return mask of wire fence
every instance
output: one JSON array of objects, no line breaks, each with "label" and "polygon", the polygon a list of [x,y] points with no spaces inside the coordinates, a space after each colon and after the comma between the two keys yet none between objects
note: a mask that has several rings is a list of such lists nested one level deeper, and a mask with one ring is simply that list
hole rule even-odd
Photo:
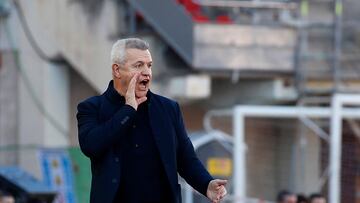
[{"label": "wire fence", "polygon": [[[246,152],[246,195],[253,198],[259,202],[262,200],[275,201],[279,191],[284,190],[289,190],[296,194],[301,195],[308,196],[313,193],[318,193],[323,194],[327,199],[329,179],[332,174],[329,168],[329,163],[330,152],[329,141],[330,137],[328,136],[330,128],[329,119],[321,119],[311,120],[316,127],[307,124],[297,119],[281,119],[251,118],[246,119],[245,125],[246,130],[245,134]],[[359,200],[359,192],[360,184],[359,180],[360,174],[359,168],[360,158],[360,136],[359,132],[360,120],[344,120],[342,133],[341,170],[341,177],[340,194],[341,202],[352,203],[357,203]],[[213,128],[228,132],[232,132],[231,117],[213,118]],[[319,136],[319,129],[324,133]],[[230,197],[237,199],[231,193]]]}]

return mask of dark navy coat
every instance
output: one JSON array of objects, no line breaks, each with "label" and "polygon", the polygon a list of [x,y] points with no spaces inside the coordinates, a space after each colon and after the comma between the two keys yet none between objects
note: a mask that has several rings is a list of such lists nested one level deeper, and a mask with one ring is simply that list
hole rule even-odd
[{"label": "dark navy coat", "polygon": [[[83,153],[90,158],[91,162],[92,180],[91,187],[90,202],[95,203],[111,203],[115,196],[121,180],[120,172],[122,164],[127,164],[122,162],[122,145],[127,144],[122,141],[122,137],[128,136],[133,123],[136,112],[131,106],[125,105],[119,105],[119,95],[113,87],[113,82],[111,81],[108,88],[102,95],[89,98],[78,105],[78,111],[77,115],[78,125],[78,134],[80,147]],[[178,103],[167,98],[155,94],[149,91],[147,95],[148,99],[148,103],[149,121],[160,155],[171,189],[173,198],[173,202],[181,203],[181,195],[180,186],[178,183],[178,173],[195,189],[206,196],[207,185],[213,179],[206,170],[197,157],[191,142],[187,135]]]}]

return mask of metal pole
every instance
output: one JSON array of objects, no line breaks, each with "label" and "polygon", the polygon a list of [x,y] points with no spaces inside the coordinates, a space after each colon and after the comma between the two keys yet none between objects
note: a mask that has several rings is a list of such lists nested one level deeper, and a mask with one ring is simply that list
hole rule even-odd
[{"label": "metal pole", "polygon": [[329,203],[339,203],[340,201],[341,188],[340,187],[341,171],[340,167],[341,163],[340,164],[341,158],[341,148],[342,138],[341,134],[342,124],[342,104],[339,99],[338,95],[334,94],[332,101],[332,111],[331,122],[330,151],[330,158],[329,156],[330,164],[330,173],[329,192],[328,197],[329,195]]},{"label": "metal pole", "polygon": [[307,0],[303,0],[301,1],[300,14],[301,15],[300,20],[301,23],[299,27],[298,25],[297,32],[297,42],[295,52],[294,64],[296,76],[295,75],[296,82],[296,86],[299,92],[301,97],[306,93],[306,82],[307,84],[306,75],[307,77],[306,71],[308,67],[303,66],[303,61],[305,52],[308,48],[307,47],[308,33],[307,35],[308,13],[309,8]]},{"label": "metal pole", "polygon": [[239,107],[235,107],[235,111],[233,119],[234,133],[234,142],[235,140],[234,147],[234,184],[235,202],[244,202],[241,200],[244,200],[246,196],[246,187],[245,183],[246,183],[245,177],[246,171],[245,143],[244,140],[245,128],[244,121],[245,123],[245,118]]},{"label": "metal pole", "polygon": [[233,112],[232,109],[226,109],[222,110],[211,110],[206,113],[204,117],[203,122],[204,129],[208,132],[215,131],[215,130],[212,126],[211,119],[214,117],[228,116],[232,116]]},{"label": "metal pole", "polygon": [[[293,191],[301,191],[305,192],[306,190],[305,180],[306,178],[306,162],[307,140],[305,130],[305,126],[300,123],[298,124],[299,128],[299,132],[297,136],[297,143],[294,145],[298,144],[299,148],[300,165],[297,165],[296,157],[297,151],[295,147],[293,149],[293,154],[295,154],[295,156],[292,161],[292,169],[293,173],[292,178],[293,179],[292,183],[291,188],[293,188]],[[296,174],[298,167],[299,169],[299,173],[300,179],[296,179]],[[299,184],[295,184],[298,180]]]},{"label": "metal pole", "polygon": [[335,12],[334,19],[334,47],[333,68],[333,72],[334,88],[334,92],[338,91],[339,90],[341,65],[340,61],[342,52],[341,50],[342,42],[342,17],[343,7],[342,0],[335,0],[334,4],[334,14]]},{"label": "metal pole", "polygon": [[185,203],[193,203],[193,195],[192,188],[189,184],[185,183],[185,192],[184,199]]}]

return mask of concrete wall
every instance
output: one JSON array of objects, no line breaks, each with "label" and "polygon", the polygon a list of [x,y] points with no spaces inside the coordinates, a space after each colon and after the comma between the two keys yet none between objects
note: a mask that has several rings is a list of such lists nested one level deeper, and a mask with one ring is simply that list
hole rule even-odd
[{"label": "concrete wall", "polygon": [[293,122],[294,128],[297,128],[297,134],[295,134],[295,158],[296,160],[294,165],[295,167],[295,178],[294,191],[301,192],[308,194],[321,191],[322,190],[320,182],[320,177],[324,175],[324,172],[321,165],[321,156],[328,156],[328,154],[323,154],[321,150],[322,146],[321,139],[315,132],[310,129],[306,127],[300,122]]},{"label": "concrete wall", "polygon": [[245,141],[247,145],[246,160],[247,158],[247,165],[246,169],[247,173],[246,177],[247,185],[247,195],[251,197],[256,197],[268,200],[273,200],[274,196],[278,190],[277,183],[277,168],[276,164],[278,159],[276,151],[278,147],[277,143],[278,139],[277,140],[278,136],[276,132],[276,128],[272,126],[271,121],[263,119],[246,119],[246,128]]},{"label": "concrete wall", "polygon": [[[50,64],[39,57],[33,49],[20,26],[21,25],[13,7],[8,22],[10,35],[5,35],[9,47],[18,51],[19,57],[19,80],[16,80],[16,86],[11,89],[17,93],[16,98],[12,102],[18,105],[17,112],[17,120],[16,124],[17,130],[17,139],[16,143],[20,148],[17,160],[17,164],[37,177],[42,179],[39,160],[39,147],[63,148],[69,145],[68,131],[69,131],[68,115],[69,103],[69,78],[67,66]],[[40,38],[40,46],[44,49],[46,54],[52,55],[56,52],[52,42],[46,32],[46,28],[34,23],[37,18],[42,18],[43,21],[52,22],[41,14],[41,7],[41,0],[38,4],[23,5],[26,17],[30,27],[33,30],[37,40]]]},{"label": "concrete wall", "polygon": [[99,91],[103,89],[110,77],[110,50],[117,34],[118,28],[121,24],[118,19],[117,8],[115,1],[108,0],[95,2],[95,11],[89,9],[95,1],[73,1],[69,0],[59,1],[48,1],[36,0],[32,1],[22,0],[20,2],[26,18],[33,34],[40,47],[50,56],[54,56],[59,55],[64,57],[93,87]]},{"label": "concrete wall", "polygon": [[79,145],[78,140],[78,133],[76,116],[77,110],[77,104],[87,98],[91,96],[94,96],[99,94],[75,71],[70,69],[69,73],[70,81],[70,90],[69,103],[70,103],[68,111],[69,111],[69,116],[68,120],[70,128],[69,138],[70,144],[70,146],[77,146]]},{"label": "concrete wall", "polygon": [[40,161],[38,155],[39,147],[62,148],[66,148],[69,144],[69,126],[68,122],[69,106],[69,91],[68,68],[63,66],[55,66],[39,61],[33,60],[32,53],[23,53],[21,56],[23,63],[32,64],[38,64],[28,66],[23,70],[29,77],[30,84],[24,84],[24,80],[20,80],[19,89],[19,129],[19,139],[18,144],[27,150],[20,150],[19,165],[32,173],[41,179]]},{"label": "concrete wall", "polygon": [[[70,78],[69,71],[69,67],[65,66],[60,66],[49,64],[49,66],[44,70],[46,75],[49,78],[44,80],[44,100],[45,107],[50,115],[45,117],[44,145],[46,147],[67,147],[69,144],[69,124],[68,120],[69,116]],[[53,118],[57,124],[55,125],[50,121],[49,117]]]},{"label": "concrete wall", "polygon": [[17,99],[18,93],[17,89],[18,81],[18,74],[16,68],[14,64],[14,56],[12,50],[0,50],[0,165],[15,165],[17,162],[17,150],[16,146],[18,139],[18,130],[17,126],[18,122],[18,104]]}]

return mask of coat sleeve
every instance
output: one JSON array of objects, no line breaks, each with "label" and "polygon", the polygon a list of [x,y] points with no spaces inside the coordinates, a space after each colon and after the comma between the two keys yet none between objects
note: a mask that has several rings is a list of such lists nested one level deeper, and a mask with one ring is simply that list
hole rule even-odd
[{"label": "coat sleeve", "polygon": [[78,112],[76,116],[78,123],[78,136],[80,147],[83,153],[87,156],[91,158],[102,156],[107,149],[114,143],[119,141],[121,137],[125,135],[127,130],[132,124],[136,113],[135,109],[128,105],[125,105],[118,110],[109,120],[100,123],[98,120],[98,115],[99,107],[93,102],[88,101],[84,101],[77,106]]},{"label": "coat sleeve", "polygon": [[205,196],[209,182],[214,179],[208,172],[196,155],[192,144],[186,132],[181,112],[178,104],[176,102],[176,118],[177,116],[176,125],[176,131],[178,138],[178,144],[177,159],[178,171],[181,177],[183,177],[192,187]]}]

